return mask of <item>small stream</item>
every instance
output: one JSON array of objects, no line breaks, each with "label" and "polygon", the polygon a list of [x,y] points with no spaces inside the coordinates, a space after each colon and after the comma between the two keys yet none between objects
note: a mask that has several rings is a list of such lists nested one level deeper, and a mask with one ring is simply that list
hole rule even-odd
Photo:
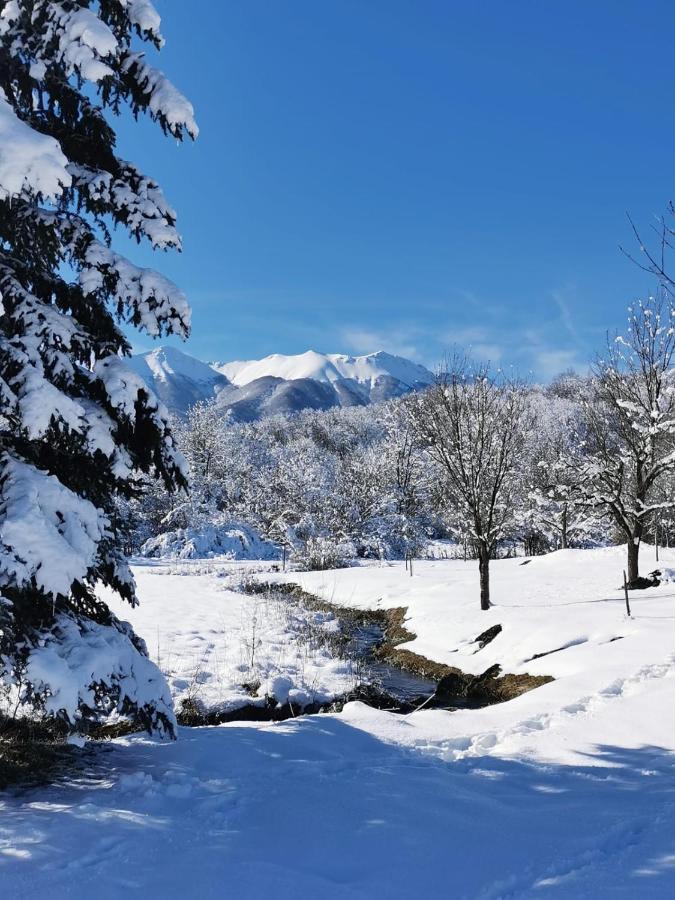
[{"label": "small stream", "polygon": [[[437,688],[437,682],[420,676],[393,664],[377,659],[376,651],[385,639],[384,629],[378,624],[352,626],[343,623],[343,628],[349,636],[347,647],[348,655],[364,664],[364,677],[360,684],[360,690],[375,689],[380,706],[383,700],[388,701],[387,708],[391,710],[406,713],[423,704],[428,709],[477,709],[486,705],[485,701],[479,699],[459,696],[453,697],[450,705],[441,698],[434,698]],[[372,702],[366,695],[362,699],[366,702]]]},{"label": "small stream", "polygon": [[377,659],[374,652],[384,641],[384,628],[375,624],[346,627],[349,637],[347,649],[350,656],[364,663],[365,669],[364,683],[375,688],[383,694],[391,698],[394,702],[406,707],[431,697],[436,689],[436,682],[423,678],[391,664]]},{"label": "small stream", "polygon": [[[314,702],[303,708],[290,703],[277,703],[270,697],[264,705],[259,700],[225,711],[204,711],[195,705],[189,706],[184,703],[178,713],[179,724],[190,726],[213,725],[237,721],[279,721],[300,715],[339,711],[347,701],[358,700],[372,706],[394,712],[409,713],[432,698],[436,691],[437,683],[378,658],[377,650],[385,641],[385,627],[378,622],[364,621],[361,614],[355,619],[346,610],[344,616],[337,612],[330,614],[339,622],[338,641],[330,640],[325,644],[337,657],[349,660],[354,664],[355,684],[347,693],[330,701]],[[298,599],[281,592],[274,592],[283,603],[297,607]]]},{"label": "small stream", "polygon": [[[340,711],[346,702],[357,700],[377,708],[405,714],[420,708],[453,710],[461,708],[476,709],[501,700],[483,692],[467,690],[453,685],[449,690],[435,681],[416,674],[381,658],[378,651],[387,640],[386,621],[376,614],[346,609],[337,611],[334,607],[329,611],[339,625],[337,634],[323,645],[328,647],[335,656],[352,662],[357,675],[354,688],[331,701],[315,702],[303,707],[289,702],[279,703],[269,696],[263,705],[258,697],[249,704],[226,711],[202,711],[196,705],[188,706],[184,703],[178,714],[180,725],[213,725],[235,721],[279,721],[300,715]],[[326,605],[313,607],[313,599],[307,595],[301,600],[289,591],[276,590],[269,585],[261,585],[262,590],[249,591],[274,596],[285,604],[297,607],[309,603],[308,609],[326,611]],[[483,676],[474,679],[479,682]]]}]

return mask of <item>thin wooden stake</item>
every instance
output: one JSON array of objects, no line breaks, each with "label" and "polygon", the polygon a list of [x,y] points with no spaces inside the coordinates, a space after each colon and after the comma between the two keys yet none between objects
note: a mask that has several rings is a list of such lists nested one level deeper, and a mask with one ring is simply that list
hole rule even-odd
[{"label": "thin wooden stake", "polygon": [[631,613],[629,601],[628,586],[625,569],[623,572],[624,591],[625,595],[626,608],[628,617],[631,617]]},{"label": "thin wooden stake", "polygon": [[411,554],[410,558],[409,563],[410,568],[409,569],[410,577],[413,577],[413,558]]}]

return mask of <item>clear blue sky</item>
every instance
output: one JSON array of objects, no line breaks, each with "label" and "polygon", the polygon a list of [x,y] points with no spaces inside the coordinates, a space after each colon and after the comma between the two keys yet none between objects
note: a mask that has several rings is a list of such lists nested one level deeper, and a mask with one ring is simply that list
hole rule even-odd
[{"label": "clear blue sky", "polygon": [[202,133],[195,145],[179,147],[146,124],[120,129],[120,152],[157,178],[177,210],[185,247],[182,256],[155,255],[133,247],[133,259],[164,271],[184,288],[193,306],[194,334],[184,349],[203,359],[254,358],[274,352],[368,352],[383,348],[433,365],[455,344],[473,347],[473,353],[545,378],[570,365],[583,368],[610,329],[622,326],[628,302],[653,288],[652,282],[620,255],[619,243],[633,247],[625,211],[647,228],[675,194],[675,84],[672,48],[675,37],[675,4],[660,1],[574,0],[463,2],[459,0],[264,0],[157,0],[167,44],[157,62],[193,102]]}]

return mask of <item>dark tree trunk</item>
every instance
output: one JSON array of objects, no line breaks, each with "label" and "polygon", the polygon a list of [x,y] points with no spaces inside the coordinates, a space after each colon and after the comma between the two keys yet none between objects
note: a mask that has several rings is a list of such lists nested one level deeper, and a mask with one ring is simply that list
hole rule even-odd
[{"label": "dark tree trunk", "polygon": [[489,585],[489,563],[490,559],[488,546],[481,541],[478,548],[479,560],[480,592],[480,598],[481,610],[487,610],[490,608]]},{"label": "dark tree trunk", "polygon": [[627,547],[628,551],[627,564],[627,574],[628,582],[630,583],[636,580],[639,576],[638,560],[639,554],[639,538],[630,538]]},{"label": "dark tree trunk", "polygon": [[567,508],[567,504],[564,504],[562,512],[561,535],[561,549],[567,549],[568,545],[567,527],[568,523]]}]

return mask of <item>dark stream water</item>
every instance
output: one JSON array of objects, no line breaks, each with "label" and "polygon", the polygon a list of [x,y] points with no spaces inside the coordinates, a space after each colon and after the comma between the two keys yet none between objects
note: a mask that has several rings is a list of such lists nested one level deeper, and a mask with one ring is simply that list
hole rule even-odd
[{"label": "dark stream water", "polygon": [[375,687],[396,701],[406,704],[429,697],[435,692],[436,683],[418,676],[389,663],[377,660],[374,653],[377,648],[384,640],[384,633],[382,627],[375,624],[347,628],[349,636],[348,651],[351,656],[364,663],[364,683]]},{"label": "dark stream water", "polygon": [[351,626],[343,622],[343,627],[350,638],[347,647],[348,655],[364,664],[364,676],[360,684],[374,687],[393,701],[391,708],[402,712],[406,712],[433,697],[430,703],[424,706],[429,709],[478,709],[488,704],[485,699],[454,696],[450,704],[434,696],[437,688],[437,682],[422,677],[389,663],[378,660],[375,651],[384,639],[384,630],[379,624]]}]

